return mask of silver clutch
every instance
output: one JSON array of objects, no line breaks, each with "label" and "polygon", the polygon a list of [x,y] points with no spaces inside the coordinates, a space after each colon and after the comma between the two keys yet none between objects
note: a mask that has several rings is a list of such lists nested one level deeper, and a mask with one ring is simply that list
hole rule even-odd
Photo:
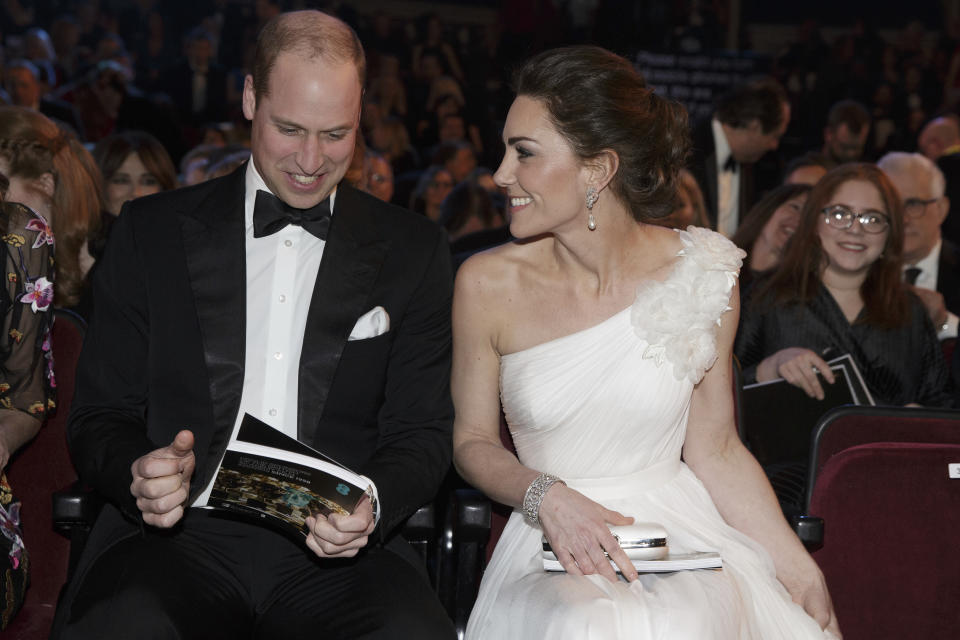
[{"label": "silver clutch", "polygon": [[[628,558],[632,560],[655,560],[665,558],[668,552],[667,539],[667,532],[662,525],[655,523],[635,523],[630,525],[614,526],[610,527],[611,531]],[[558,560],[546,538],[542,538],[542,557],[546,560]]]}]

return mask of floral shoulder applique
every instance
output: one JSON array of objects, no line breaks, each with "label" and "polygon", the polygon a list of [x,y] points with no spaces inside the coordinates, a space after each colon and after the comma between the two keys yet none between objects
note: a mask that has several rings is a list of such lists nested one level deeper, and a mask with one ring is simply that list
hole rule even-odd
[{"label": "floral shoulder applique", "polygon": [[684,247],[678,253],[679,261],[673,273],[663,282],[647,282],[639,287],[631,312],[631,320],[635,333],[648,344],[643,356],[654,360],[659,367],[666,361],[672,365],[675,378],[679,380],[686,378],[696,385],[716,360],[716,337],[723,313],[730,310],[729,299],[746,253],[720,234],[703,228],[690,226],[687,230],[677,230]]}]

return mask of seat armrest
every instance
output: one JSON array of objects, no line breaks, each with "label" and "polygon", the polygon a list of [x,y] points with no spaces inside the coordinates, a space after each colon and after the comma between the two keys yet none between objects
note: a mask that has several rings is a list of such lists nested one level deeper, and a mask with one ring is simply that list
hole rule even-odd
[{"label": "seat armrest", "polygon": [[52,493],[52,516],[54,528],[59,531],[69,534],[73,529],[80,529],[88,531],[96,520],[103,505],[103,499],[93,491],[78,483],[75,483],[69,487]]},{"label": "seat armrest", "polygon": [[798,536],[808,550],[813,550],[817,549],[823,545],[824,535],[824,522],[823,518],[807,515],[794,515],[790,517],[791,525]]}]

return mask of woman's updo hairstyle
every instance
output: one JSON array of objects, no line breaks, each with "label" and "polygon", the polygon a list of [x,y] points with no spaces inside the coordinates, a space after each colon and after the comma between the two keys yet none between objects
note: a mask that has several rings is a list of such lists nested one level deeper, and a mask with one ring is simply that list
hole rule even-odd
[{"label": "woman's updo hairstyle", "polygon": [[606,150],[615,151],[619,158],[619,168],[608,186],[639,222],[668,216],[676,207],[680,171],[684,166],[689,147],[689,136],[686,110],[680,105],[657,96],[646,84],[642,75],[625,59],[602,48],[593,46],[570,46],[546,51],[526,61],[513,77],[516,94],[539,100],[544,104],[554,125],[567,140],[580,160],[588,161]]}]

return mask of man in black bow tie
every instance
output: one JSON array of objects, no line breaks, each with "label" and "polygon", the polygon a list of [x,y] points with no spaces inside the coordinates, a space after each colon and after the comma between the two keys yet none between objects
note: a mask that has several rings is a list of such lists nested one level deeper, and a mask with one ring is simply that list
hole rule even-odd
[{"label": "man in black bow tie", "polygon": [[[325,14],[309,11],[281,15],[266,25],[258,40],[254,67],[244,86],[243,111],[252,122],[252,160],[229,177],[127,204],[117,223],[94,285],[98,313],[87,333],[68,432],[72,453],[82,479],[108,499],[58,612],[53,637],[73,638],[451,637],[454,632],[396,528],[418,507],[432,499],[449,465],[452,412],[449,396],[451,280],[448,249],[441,231],[426,219],[391,206],[341,183],[351,159],[358,130],[365,62],[362,47],[350,27]],[[352,515],[309,518],[306,540],[289,539],[259,525],[217,517],[204,507],[223,454],[245,412],[310,445],[372,480],[379,507],[379,522],[366,498]]]},{"label": "man in black bow tie", "polygon": [[757,79],[735,87],[718,99],[713,116],[697,124],[692,131],[692,148],[688,166],[703,193],[709,219],[713,228],[730,237],[754,202],[755,185],[753,165],[768,152],[775,150],[790,121],[790,109],[785,90],[773,79]]}]

